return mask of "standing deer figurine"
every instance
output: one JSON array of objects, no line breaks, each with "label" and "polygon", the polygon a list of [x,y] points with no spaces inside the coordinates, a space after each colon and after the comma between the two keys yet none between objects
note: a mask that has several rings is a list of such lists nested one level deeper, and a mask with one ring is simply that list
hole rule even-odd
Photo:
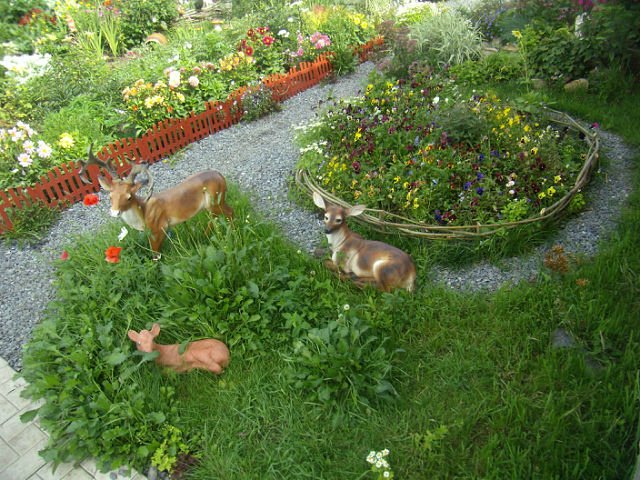
[{"label": "standing deer figurine", "polygon": [[[121,216],[128,225],[141,232],[148,228],[150,232],[150,246],[154,254],[154,259],[160,259],[160,250],[168,228],[186,221],[204,209],[208,209],[215,216],[222,214],[230,220],[233,216],[233,209],[224,202],[227,189],[225,178],[217,171],[205,171],[192,175],[176,186],[163,191],[152,196],[154,180],[146,164],[135,164],[127,177],[119,178],[111,161],[103,162],[93,155],[90,146],[87,163],[83,161],[79,176],[86,183],[90,183],[86,178],[86,167],[93,164],[106,169],[112,177],[111,182],[101,175],[97,178],[102,188],[110,192],[111,215],[115,217]],[[149,180],[149,192],[144,199],[136,195],[144,183],[136,182],[136,176],[143,172]]]},{"label": "standing deer figurine", "polygon": [[357,205],[347,209],[331,204],[327,205],[321,195],[314,191],[313,198],[315,205],[325,211],[324,219],[325,231],[332,254],[331,261],[324,262],[328,267],[340,273],[351,274],[355,283],[360,286],[368,284],[373,284],[382,291],[388,292],[395,288],[403,288],[411,292],[415,289],[416,270],[413,261],[409,255],[396,247],[377,241],[366,240],[356,233],[350,230],[346,222],[347,217],[360,215],[367,208],[362,205]]},{"label": "standing deer figurine", "polygon": [[216,374],[221,374],[228,365],[230,360],[230,354],[226,345],[221,341],[214,339],[197,340],[188,344],[183,354],[179,353],[180,344],[164,345],[154,343],[154,339],[160,334],[160,325],[155,322],[150,330],[143,330],[139,332],[128,330],[128,337],[136,343],[137,350],[148,353],[156,350],[160,354],[155,360],[157,364],[170,368],[179,373],[185,372],[195,368],[208,370]]}]

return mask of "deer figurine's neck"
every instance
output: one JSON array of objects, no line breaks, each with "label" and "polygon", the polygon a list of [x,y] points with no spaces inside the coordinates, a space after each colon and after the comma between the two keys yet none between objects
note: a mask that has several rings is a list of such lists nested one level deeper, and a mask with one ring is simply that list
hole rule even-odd
[{"label": "deer figurine's neck", "polygon": [[176,367],[182,365],[182,361],[181,357],[179,353],[179,344],[169,345],[163,345],[153,342],[153,351],[159,352],[159,355],[156,360],[159,363],[163,365]]},{"label": "deer figurine's neck", "polygon": [[122,212],[122,219],[130,226],[135,229],[139,231],[145,231],[145,211],[146,203],[138,197],[134,196],[132,200],[132,203],[130,208]]},{"label": "deer figurine's neck", "polygon": [[326,234],[328,242],[330,247],[333,252],[339,251],[351,233],[348,229],[346,225],[342,225],[341,227],[335,230],[330,233]]}]

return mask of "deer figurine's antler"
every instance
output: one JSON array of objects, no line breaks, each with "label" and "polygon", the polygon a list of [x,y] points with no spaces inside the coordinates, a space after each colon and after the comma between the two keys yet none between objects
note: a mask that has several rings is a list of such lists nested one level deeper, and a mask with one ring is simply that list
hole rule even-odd
[{"label": "deer figurine's antler", "polygon": [[[109,174],[113,178],[117,178],[118,176],[116,169],[111,158],[106,162],[99,159],[92,153],[93,144],[90,144],[88,151],[88,161],[80,161],[81,167],[78,173],[80,178],[82,182],[87,183],[92,183],[86,176],[87,167],[94,164],[101,168],[104,168]],[[99,180],[102,185],[101,178],[104,178],[101,176],[99,176]]]},{"label": "deer figurine's antler", "polygon": [[147,178],[148,186],[148,192],[145,199],[145,203],[152,196],[154,183],[154,178],[149,169],[147,164],[135,164],[131,169],[127,177],[123,179],[123,182],[133,185],[135,182],[136,177],[140,174],[144,174]]}]

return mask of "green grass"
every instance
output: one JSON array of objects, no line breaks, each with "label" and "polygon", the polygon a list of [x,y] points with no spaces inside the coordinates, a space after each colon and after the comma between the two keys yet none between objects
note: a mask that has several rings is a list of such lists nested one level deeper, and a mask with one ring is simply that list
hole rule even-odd
[{"label": "green grass", "polygon": [[[299,253],[269,224],[261,220],[235,187],[228,196],[237,214],[232,225],[218,220],[209,236],[203,234],[208,219],[206,214],[176,228],[164,246],[162,262],[152,262],[144,234],[131,234],[124,240],[121,264],[106,264],[103,251],[114,242],[120,227],[116,221],[97,236],[79,238],[69,245],[70,260],[58,263],[58,298],[25,351],[23,376],[30,382],[29,395],[47,400],[39,419],[52,435],[47,457],[59,461],[95,456],[105,469],[124,462],[144,470],[164,441],[185,444],[198,461],[188,478],[279,479],[346,479],[373,478],[365,459],[370,450],[390,449],[389,461],[397,479],[433,478],[629,478],[637,456],[640,346],[638,280],[640,269],[640,194],[636,188],[623,212],[619,228],[594,259],[579,261],[565,276],[546,270],[534,280],[493,293],[461,293],[434,285],[425,275],[428,264],[442,254],[438,247],[407,239],[402,245],[413,253],[421,275],[417,293],[384,294],[338,282],[317,260]],[[336,387],[324,403],[307,384],[292,384],[290,358],[297,340],[305,339],[313,328],[357,318],[369,326],[387,353],[401,349],[387,364],[369,350],[347,345],[348,356],[362,355],[360,364],[340,363],[341,372],[331,372],[337,379],[365,383],[373,380],[378,367],[385,368],[398,396],[389,402],[369,396],[354,403]],[[199,371],[181,375],[161,373],[154,363],[135,353],[125,331],[147,326],[158,320],[164,328],[158,341],[167,343],[212,336],[224,339],[231,349],[232,364],[221,378]],[[559,107],[623,136],[629,144],[640,145],[638,122],[637,95],[619,102],[606,102],[595,97],[571,98],[547,91]],[[562,327],[577,341],[574,349],[558,349],[551,347],[553,330]],[[165,426],[175,426],[182,436],[171,439]],[[524,249],[528,236],[507,248]],[[459,259],[469,255],[471,247],[459,247]],[[163,459],[178,455],[169,448]]]}]

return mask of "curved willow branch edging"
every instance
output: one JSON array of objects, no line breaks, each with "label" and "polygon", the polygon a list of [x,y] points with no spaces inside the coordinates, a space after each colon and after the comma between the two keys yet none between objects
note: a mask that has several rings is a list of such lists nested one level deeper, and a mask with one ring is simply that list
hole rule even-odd
[{"label": "curved willow branch edging", "polygon": [[[597,132],[589,130],[565,113],[546,108],[552,122],[562,125],[582,133],[589,146],[586,160],[578,174],[574,185],[569,192],[552,205],[541,210],[538,215],[519,221],[499,223],[453,226],[430,225],[382,210],[367,208],[364,213],[353,219],[371,225],[375,230],[383,232],[394,232],[404,236],[443,240],[471,240],[488,237],[500,231],[531,223],[544,221],[558,218],[569,204],[575,195],[589,182],[591,174],[598,164],[600,143]],[[302,190],[311,195],[316,192],[332,203],[348,208],[352,206],[348,203],[323,189],[312,180],[312,176],[307,169],[298,169],[295,175],[296,182]]]}]

